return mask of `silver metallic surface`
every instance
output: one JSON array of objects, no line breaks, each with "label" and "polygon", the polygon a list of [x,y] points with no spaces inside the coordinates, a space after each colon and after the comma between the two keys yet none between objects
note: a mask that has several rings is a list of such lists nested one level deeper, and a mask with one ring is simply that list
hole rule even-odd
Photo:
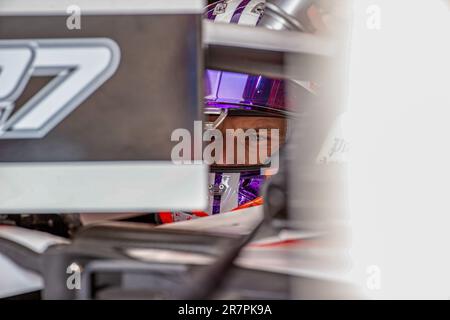
[{"label": "silver metallic surface", "polygon": [[289,30],[308,31],[307,24],[304,22],[306,10],[310,7],[313,1],[311,0],[266,0],[265,13],[258,25],[269,29],[280,30]]}]

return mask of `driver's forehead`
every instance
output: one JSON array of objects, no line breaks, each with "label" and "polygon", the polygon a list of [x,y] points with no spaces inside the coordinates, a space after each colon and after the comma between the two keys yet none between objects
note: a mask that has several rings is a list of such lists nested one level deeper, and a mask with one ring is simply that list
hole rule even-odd
[{"label": "driver's forehead", "polygon": [[[227,116],[220,127],[222,129],[251,129],[249,128],[258,129],[278,129],[283,130],[286,125],[286,119],[278,117],[254,116]],[[213,121],[218,116],[208,116],[208,121]]]}]

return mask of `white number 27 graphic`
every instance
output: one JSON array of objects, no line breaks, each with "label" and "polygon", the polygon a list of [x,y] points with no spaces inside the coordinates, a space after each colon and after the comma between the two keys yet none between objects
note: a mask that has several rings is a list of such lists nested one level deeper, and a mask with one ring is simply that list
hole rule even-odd
[{"label": "white number 27 graphic", "polygon": [[[105,38],[85,38],[81,39],[44,39],[22,40],[0,40],[0,139],[25,139],[42,138],[58,124],[115,73],[120,61],[120,50],[118,46],[113,40]],[[12,114],[16,101],[23,92],[31,76],[50,76],[55,77],[16,112]]]}]

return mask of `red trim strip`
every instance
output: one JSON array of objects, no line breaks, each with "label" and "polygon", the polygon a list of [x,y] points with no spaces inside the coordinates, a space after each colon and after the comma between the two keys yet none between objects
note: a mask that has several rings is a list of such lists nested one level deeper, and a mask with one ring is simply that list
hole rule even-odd
[{"label": "red trim strip", "polygon": [[170,223],[174,222],[173,215],[172,217],[172,212],[159,212],[159,216],[162,223]]}]

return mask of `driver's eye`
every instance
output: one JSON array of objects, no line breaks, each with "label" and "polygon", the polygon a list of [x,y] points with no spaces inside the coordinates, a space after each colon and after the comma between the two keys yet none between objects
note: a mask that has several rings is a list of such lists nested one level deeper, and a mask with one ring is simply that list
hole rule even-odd
[{"label": "driver's eye", "polygon": [[257,137],[258,141],[263,142],[264,142],[270,139],[269,135],[266,133],[257,133]]},{"label": "driver's eye", "polygon": [[267,132],[262,133],[261,131],[257,131],[257,132],[251,134],[250,137],[250,138],[254,139],[259,142],[265,142],[269,140],[270,140],[270,136],[267,133]]}]

